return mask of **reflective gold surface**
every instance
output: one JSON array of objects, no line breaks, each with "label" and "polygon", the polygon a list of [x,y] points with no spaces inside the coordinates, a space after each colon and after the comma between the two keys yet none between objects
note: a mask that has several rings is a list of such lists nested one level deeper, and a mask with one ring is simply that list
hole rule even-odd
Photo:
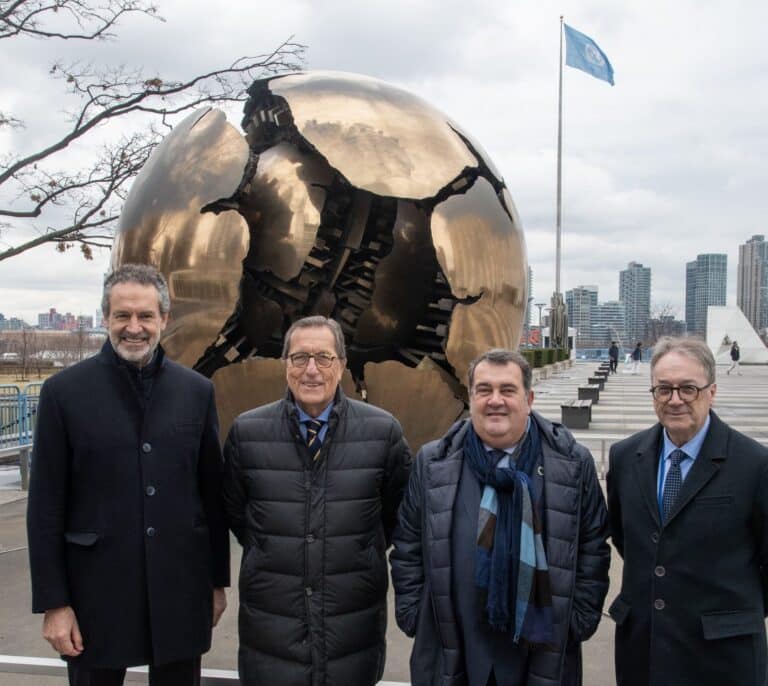
[{"label": "reflective gold surface", "polygon": [[[453,196],[436,206],[432,214],[431,229],[438,260],[456,298],[460,300],[479,298],[477,302],[457,304],[453,312],[446,351],[448,360],[463,383],[471,359],[492,347],[517,348],[526,302],[526,277],[527,265],[525,244],[516,211],[510,216],[504,209],[490,183],[480,177],[466,194]],[[515,210],[508,196],[505,203]]]},{"label": "reflective gold surface", "polygon": [[194,112],[176,126],[155,151],[134,183],[123,210],[112,256],[112,266],[130,262],[145,262],[156,266],[168,279],[171,298],[171,318],[162,343],[170,356],[191,367],[214,340],[237,303],[242,260],[248,247],[249,236],[246,223],[239,214],[230,211],[220,215],[201,214],[201,208],[207,203],[232,193],[239,183],[249,154],[248,147],[240,133],[227,122],[223,112],[216,110]]},{"label": "reflective gold surface", "polygon": [[259,157],[256,174],[240,201],[239,210],[247,220],[252,238],[246,262],[253,269],[273,272],[279,278],[287,281],[298,275],[314,244],[326,195],[324,189],[331,181],[333,172],[321,158],[301,153],[291,144],[281,143],[262,153]]},{"label": "reflective gold surface", "polygon": [[367,392],[367,401],[390,412],[398,417],[409,445],[415,450],[427,442],[440,437],[450,425],[464,413],[464,402],[456,397],[450,383],[445,379],[447,375],[428,358],[424,358],[416,368],[410,368],[396,361],[365,364],[365,377]]},{"label": "reflective gold surface", "polygon": [[331,72],[311,72],[273,78],[269,83],[270,90],[287,101],[299,132],[354,186],[381,195],[415,199],[431,197],[460,174],[464,167],[478,166],[475,157],[452,129],[445,115],[413,94],[381,81],[360,75]]},{"label": "reflective gold surface", "polygon": [[286,381],[279,357],[284,333],[294,320],[313,313],[331,316],[339,322],[346,338],[349,370],[344,377],[345,390],[364,389],[368,401],[391,410],[400,420],[414,449],[442,433],[463,410],[466,399],[465,376],[469,360],[491,347],[517,347],[526,301],[526,253],[520,220],[500,174],[478,143],[437,110],[415,96],[388,84],[362,76],[319,72],[267,78],[252,84],[244,122],[245,138],[215,110],[187,117],[160,145],[136,181],[126,204],[113,255],[113,264],[135,261],[155,263],[168,277],[172,296],[172,321],[163,340],[169,355],[214,379],[223,436],[237,413],[283,396]]},{"label": "reflective gold surface", "polygon": [[363,345],[392,345],[399,346],[405,344],[428,306],[436,271],[438,267],[430,238],[428,217],[412,203],[400,201],[397,206],[397,216],[392,230],[393,244],[391,252],[381,260],[375,272],[371,303],[360,316],[354,338],[355,343]]}]

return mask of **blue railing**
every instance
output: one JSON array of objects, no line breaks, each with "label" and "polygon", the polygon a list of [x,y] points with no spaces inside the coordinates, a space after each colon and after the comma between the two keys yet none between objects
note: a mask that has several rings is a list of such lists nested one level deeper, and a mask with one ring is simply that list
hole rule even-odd
[{"label": "blue railing", "polygon": [[24,388],[14,385],[0,385],[0,448],[30,445],[32,443],[36,422],[41,383],[27,384]]}]

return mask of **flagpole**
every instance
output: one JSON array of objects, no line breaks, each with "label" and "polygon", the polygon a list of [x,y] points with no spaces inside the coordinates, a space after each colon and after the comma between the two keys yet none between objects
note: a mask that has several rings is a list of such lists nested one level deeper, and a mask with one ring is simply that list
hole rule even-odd
[{"label": "flagpole", "polygon": [[560,45],[559,68],[559,87],[558,112],[557,188],[556,231],[556,272],[555,293],[560,294],[561,260],[561,226],[562,182],[562,101],[563,79],[563,14],[560,17]]}]

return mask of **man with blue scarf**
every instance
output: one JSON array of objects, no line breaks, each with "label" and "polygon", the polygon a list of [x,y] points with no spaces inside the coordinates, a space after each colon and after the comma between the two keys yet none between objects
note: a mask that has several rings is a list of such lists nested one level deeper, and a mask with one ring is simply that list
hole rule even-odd
[{"label": "man with blue scarf", "polygon": [[550,422],[532,410],[531,370],[523,355],[509,350],[490,350],[473,361],[468,369],[470,418],[457,422],[442,438],[424,446],[417,457],[399,515],[391,557],[398,626],[415,639],[411,660],[412,686],[568,686],[581,684],[581,645],[597,628],[608,587],[609,554],[606,509],[591,454],[561,425]]}]

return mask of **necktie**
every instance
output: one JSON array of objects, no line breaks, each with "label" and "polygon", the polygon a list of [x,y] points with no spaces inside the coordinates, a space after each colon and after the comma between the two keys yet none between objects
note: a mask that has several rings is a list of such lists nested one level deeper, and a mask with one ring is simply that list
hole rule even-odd
[{"label": "necktie", "polygon": [[488,450],[488,454],[491,459],[491,461],[494,466],[498,466],[498,464],[503,458],[507,456],[506,451],[493,449],[489,451]]},{"label": "necktie", "polygon": [[687,457],[685,452],[679,449],[672,452],[669,457],[671,463],[665,479],[662,501],[663,520],[667,521],[680,492],[682,484],[682,475],[680,466],[680,462]]},{"label": "necktie", "polygon": [[306,440],[313,461],[317,460],[321,451],[321,441],[319,434],[323,426],[323,422],[316,419],[311,419],[306,422],[307,433]]}]

